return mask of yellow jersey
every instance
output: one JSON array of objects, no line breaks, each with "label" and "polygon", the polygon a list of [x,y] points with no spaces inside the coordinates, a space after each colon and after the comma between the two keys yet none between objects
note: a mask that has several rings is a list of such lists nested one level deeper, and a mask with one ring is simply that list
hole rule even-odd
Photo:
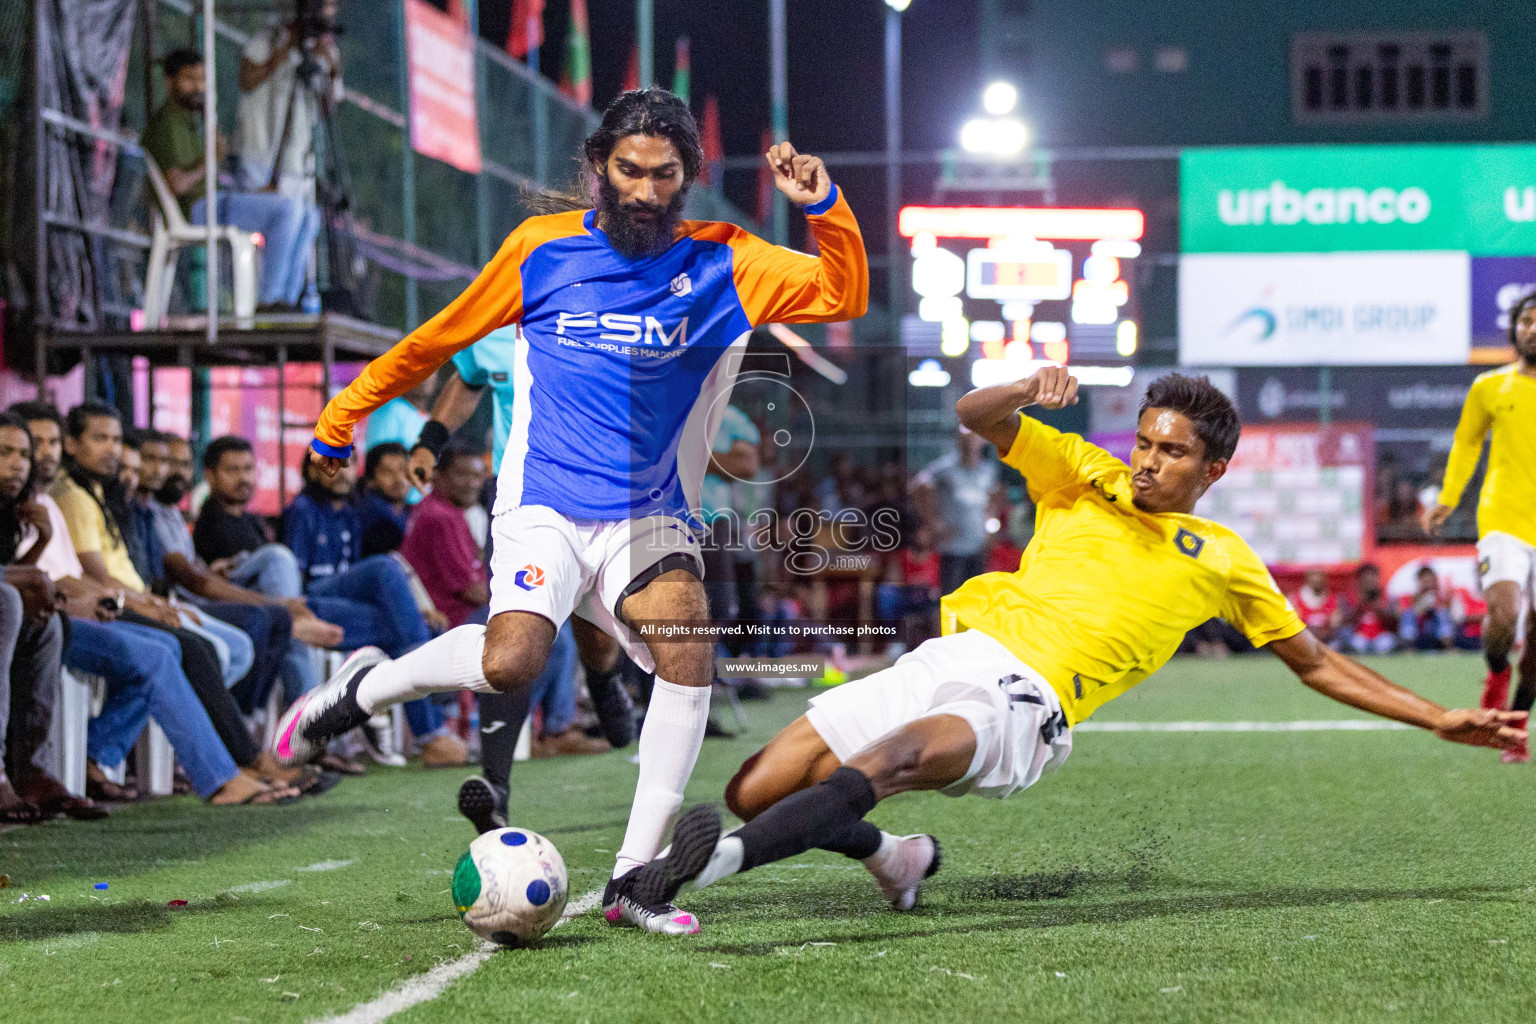
[{"label": "yellow jersey", "polygon": [[1158,670],[1176,652],[1187,631],[1212,618],[1221,616],[1257,646],[1296,635],[1305,628],[1256,553],[1232,530],[1194,515],[1143,513],[1133,505],[1130,467],[1099,448],[1023,415],[1020,431],[1003,461],[1021,471],[1037,506],[1036,530],[1015,573],[992,572],[971,579],[941,602],[944,633],[970,628],[988,634],[1045,677],[1057,693],[1069,722],[1075,725]]},{"label": "yellow jersey", "polygon": [[1521,364],[1516,363],[1478,375],[1469,391],[1455,435],[1439,500],[1441,504],[1454,508],[1460,501],[1479,460],[1484,438],[1492,432],[1488,466],[1477,509],[1479,537],[1495,531],[1507,533],[1536,546],[1536,377],[1521,371]]}]

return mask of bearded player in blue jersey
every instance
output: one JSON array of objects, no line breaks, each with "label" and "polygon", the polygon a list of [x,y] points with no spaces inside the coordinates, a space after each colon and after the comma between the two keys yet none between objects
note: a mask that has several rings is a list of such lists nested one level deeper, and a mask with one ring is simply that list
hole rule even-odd
[{"label": "bearded player in blue jersey", "polygon": [[[520,693],[540,674],[559,625],[573,613],[607,634],[657,679],[639,740],[639,777],[629,823],[603,902],[606,919],[668,934],[696,934],[698,919],[669,903],[645,904],[634,898],[634,875],[658,853],[697,757],[708,717],[714,651],[710,637],[660,643],[640,633],[645,622],[709,623],[694,521],[711,443],[734,381],[732,353],[742,352],[754,326],[776,322],[829,322],[861,317],[867,305],[868,267],[858,224],[821,161],[781,142],[765,154],[778,189],[804,210],[821,255],[813,257],[768,243],[731,224],[680,220],[683,202],[703,163],[699,130],[685,103],[662,89],[621,94],[584,146],[592,193],[580,207],[530,218],[517,228],[472,285],[447,308],[373,363],[326,407],[317,425],[311,458],[332,469],[350,456],[353,425],[385,402],[428,379],[450,357],[501,327],[519,326],[511,377],[517,396],[497,484],[489,625],[459,627],[396,660],[372,650],[358,651],[329,682],[295,703],[279,726],[274,750],[286,764],[304,761],[384,707],[450,689]],[[447,441],[442,427],[425,437],[429,448]]]}]

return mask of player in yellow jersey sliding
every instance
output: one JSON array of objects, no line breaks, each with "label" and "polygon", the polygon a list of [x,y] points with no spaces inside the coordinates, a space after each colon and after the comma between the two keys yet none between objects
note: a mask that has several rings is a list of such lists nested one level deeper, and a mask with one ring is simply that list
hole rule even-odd
[{"label": "player in yellow jersey sliding", "polygon": [[727,788],[726,803],[747,824],[722,838],[718,808],[697,805],[679,818],[670,852],[642,868],[634,884],[655,902],[667,902],[689,881],[698,886],[818,847],[862,860],[896,910],[910,909],[922,881],[939,867],[939,844],[930,836],[891,837],[862,819],[878,802],[909,789],[1006,798],[1068,758],[1073,726],[1153,673],[1174,654],[1187,630],[1219,614],[1259,646],[1268,645],[1306,685],[1342,703],[1428,730],[1448,741],[1507,749],[1526,742],[1525,714],[1495,709],[1446,710],[1325,646],[1300,622],[1260,560],[1235,532],[1192,514],[1199,497],[1224,474],[1241,430],[1233,405],[1205,379],[1171,375],[1154,382],[1143,402],[1131,464],[1017,412],[1033,404],[1056,409],[1076,401],[1077,382],[1062,368],[1044,368],[1025,381],[972,391],[957,404],[961,422],[996,445],[1005,463],[1022,471],[1037,507],[1037,528],[1016,572],[976,576],[943,600],[944,636],[928,641],[885,670],[812,699],[810,710],[744,764]]},{"label": "player in yellow jersey sliding", "polygon": [[[1489,609],[1483,632],[1485,657],[1490,669],[1484,685],[1482,707],[1504,708],[1512,676],[1509,660],[1522,607],[1530,607],[1536,584],[1536,296],[1535,292],[1518,302],[1510,311],[1511,340],[1519,359],[1514,363],[1480,375],[1470,388],[1455,436],[1438,503],[1425,511],[1425,530],[1436,533],[1457,506],[1479,460],[1485,437],[1492,435],[1486,475],[1477,506],[1479,570]],[[1520,665],[1520,681],[1513,708],[1529,712],[1536,701],[1536,619],[1534,615]],[[1505,762],[1525,762],[1530,759],[1526,745],[1503,753]]]}]

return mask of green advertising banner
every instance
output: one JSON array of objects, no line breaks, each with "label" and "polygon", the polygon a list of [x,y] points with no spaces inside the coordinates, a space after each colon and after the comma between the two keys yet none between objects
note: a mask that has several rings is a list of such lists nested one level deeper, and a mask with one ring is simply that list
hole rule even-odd
[{"label": "green advertising banner", "polygon": [[1536,255],[1536,145],[1420,145],[1247,147],[1186,150],[1181,156],[1180,179],[1182,251],[1193,253],[1246,253],[1451,250],[1480,255]]}]

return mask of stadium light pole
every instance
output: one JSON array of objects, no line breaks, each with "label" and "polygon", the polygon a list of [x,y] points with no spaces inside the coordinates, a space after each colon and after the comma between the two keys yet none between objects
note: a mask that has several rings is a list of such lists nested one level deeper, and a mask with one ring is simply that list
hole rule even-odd
[{"label": "stadium light pole", "polygon": [[203,0],[204,110],[203,108],[206,230],[206,339],[210,345],[218,341],[218,301],[219,267],[217,239],[217,112],[215,71],[216,49],[216,26],[213,0]]},{"label": "stadium light pole", "polygon": [[637,66],[639,85],[642,89],[650,88],[654,83],[654,0],[637,0],[637,41],[638,55]]},{"label": "stadium light pole", "polygon": [[900,264],[898,258],[901,242],[897,224],[900,204],[901,171],[900,156],[901,141],[900,92],[901,84],[900,65],[902,13],[910,6],[911,0],[885,0],[887,7],[885,29],[885,113],[887,224],[887,278],[888,286],[887,307],[891,316],[893,338],[898,337],[905,304],[902,300]]}]

